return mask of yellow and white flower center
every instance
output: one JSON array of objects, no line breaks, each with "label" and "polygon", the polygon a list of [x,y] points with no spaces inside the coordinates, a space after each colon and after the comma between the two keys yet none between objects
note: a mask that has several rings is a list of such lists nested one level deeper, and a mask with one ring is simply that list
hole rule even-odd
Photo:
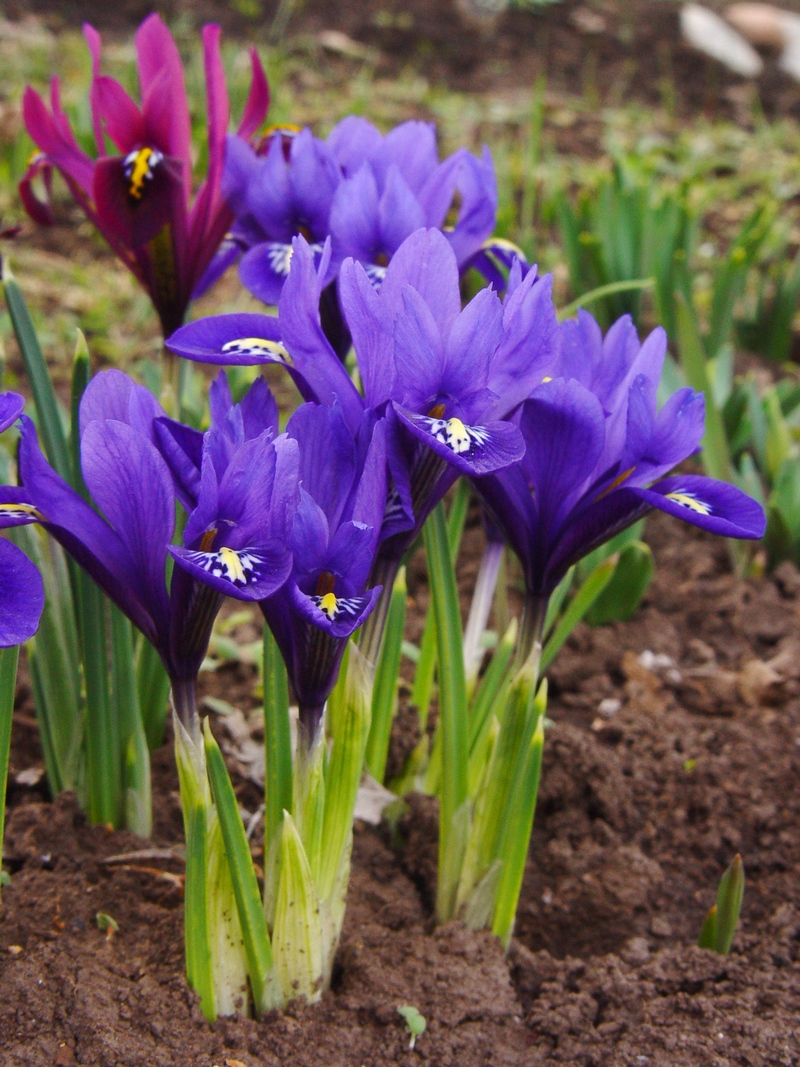
[{"label": "yellow and white flower center", "polygon": [[156,149],[145,147],[128,153],[123,162],[125,176],[128,181],[128,195],[133,199],[139,201],[142,197],[146,182],[153,180],[155,170],[163,161],[163,154]]},{"label": "yellow and white flower center", "polygon": [[466,425],[461,419],[454,417],[447,419],[438,418],[422,417],[422,421],[426,424],[431,435],[457,455],[471,454],[476,446],[484,445],[490,439],[490,433],[483,427]]}]

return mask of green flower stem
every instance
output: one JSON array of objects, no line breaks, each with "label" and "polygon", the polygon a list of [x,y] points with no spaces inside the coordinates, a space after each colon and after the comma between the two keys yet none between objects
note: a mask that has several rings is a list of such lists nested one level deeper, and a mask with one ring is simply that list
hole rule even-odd
[{"label": "green flower stem", "polygon": [[0,870],[2,865],[2,850],[4,835],[4,830],[6,795],[15,689],[19,651],[18,647],[0,649]]}]

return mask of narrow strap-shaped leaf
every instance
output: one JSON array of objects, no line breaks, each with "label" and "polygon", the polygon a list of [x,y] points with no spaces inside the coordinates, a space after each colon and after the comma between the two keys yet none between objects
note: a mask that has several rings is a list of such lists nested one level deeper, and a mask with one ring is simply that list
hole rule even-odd
[{"label": "narrow strap-shaped leaf", "polygon": [[695,391],[703,392],[706,398],[702,461],[710,476],[732,482],[732,468],[728,445],[720,412],[713,401],[713,395],[708,377],[705,353],[699,332],[695,313],[682,293],[676,293],[678,335],[677,340],[680,362],[689,384]]},{"label": "narrow strap-shaped leaf", "polygon": [[617,566],[609,583],[584,616],[588,623],[593,626],[612,621],[629,619],[636,610],[650,585],[655,571],[655,566],[651,549],[645,542],[633,541],[620,550]]},{"label": "narrow strap-shaped leaf", "polygon": [[7,780],[10,751],[11,732],[19,651],[18,647],[0,649],[0,871],[2,867],[2,848],[3,844]]},{"label": "narrow strap-shaped leaf", "polygon": [[545,671],[576,626],[611,580],[617,563],[617,557],[613,556],[598,565],[591,573],[580,587],[556,625],[542,652],[540,673]]},{"label": "narrow strap-shaped leaf", "polygon": [[716,904],[710,908],[705,917],[697,942],[698,947],[714,951],[716,951],[717,937],[717,907]]},{"label": "narrow strap-shaped leaf", "polygon": [[310,1004],[320,1000],[324,987],[323,962],[324,958],[323,939],[319,900],[303,845],[293,819],[289,813],[284,812],[280,865],[280,876],[273,933],[273,948],[277,981],[285,1001],[304,996]]},{"label": "narrow strap-shaped leaf", "polygon": [[382,783],[384,779],[392,726],[397,700],[397,684],[402,652],[402,642],[405,623],[407,591],[405,567],[401,567],[395,580],[392,597],[375,674],[375,681],[373,690],[371,722],[365,757],[367,769],[376,780]]},{"label": "narrow strap-shaped leaf", "polygon": [[[411,699],[411,703],[417,707],[421,727],[424,731],[427,720],[434,683],[437,661],[437,641],[435,615],[431,604],[427,613],[420,647],[419,656],[416,664]],[[471,488],[466,479],[461,479],[457,485],[456,491],[448,518],[448,541],[453,560],[457,557],[470,497]]]},{"label": "narrow strap-shaped leaf", "polygon": [[508,947],[513,929],[530,841],[541,773],[544,739],[544,711],[546,704],[547,680],[543,680],[535,702],[536,727],[525,750],[521,752],[509,799],[509,806],[505,814],[504,825],[505,830],[500,847],[502,866],[500,873],[492,932]]},{"label": "narrow strap-shaped leaf", "polygon": [[265,625],[263,639],[263,693],[265,724],[265,859],[273,849],[273,843],[280,832],[284,809],[292,811],[292,751],[289,706],[288,679],[284,662],[271,631]]},{"label": "narrow strap-shaped leaf", "polygon": [[723,955],[729,954],[737,926],[743,898],[745,878],[741,856],[737,853],[721,879],[716,902],[716,927],[715,948],[717,952]]},{"label": "narrow strap-shaped leaf", "polygon": [[440,503],[434,510],[424,528],[425,542],[436,625],[439,669],[439,731],[442,741],[442,776],[440,790],[439,882],[437,888],[437,919],[445,921],[452,917],[457,884],[446,884],[442,875],[445,870],[453,871],[460,865],[449,851],[457,846],[462,835],[456,835],[454,821],[456,814],[463,806],[468,797],[468,769],[469,731],[467,715],[461,620],[457,588],[444,511]]},{"label": "narrow strap-shaped leaf", "polygon": [[558,315],[559,320],[563,321],[572,316],[581,308],[615,294],[639,291],[652,288],[655,284],[655,278],[646,278],[627,281],[618,281],[602,285],[584,294],[579,298],[562,308]]},{"label": "narrow strap-shaped leaf", "polygon": [[56,396],[45,360],[24,297],[6,259],[2,266],[2,281],[6,302],[32,392],[38,418],[38,426],[46,456],[52,465],[65,481],[71,484],[72,468],[70,453]]},{"label": "narrow strap-shaped leaf", "polygon": [[273,965],[272,950],[260,893],[251,855],[236,796],[219,747],[210,730],[208,718],[204,723],[204,741],[209,779],[218,816],[231,876],[244,943],[254,1000],[258,1010],[262,1011]]},{"label": "narrow strap-shaped leaf", "polygon": [[319,868],[318,891],[321,902],[327,902],[339,881],[343,865],[349,856],[353,817],[370,728],[371,708],[374,704],[372,693],[373,678],[370,664],[355,645],[350,643],[346,665],[342,669],[347,671],[329,700],[331,748],[326,774],[325,808],[322,839],[323,845]]},{"label": "narrow strap-shaped leaf", "polygon": [[492,708],[506,676],[516,643],[518,627],[517,619],[514,618],[496,649],[477,689],[469,709],[470,741],[470,755],[473,752],[487,725]]},{"label": "narrow strap-shaped leaf", "polygon": [[143,635],[139,635],[137,644],[136,663],[136,680],[139,703],[143,726],[149,749],[152,752],[164,743],[164,732],[169,699],[170,681],[160,657],[154,647]]},{"label": "narrow strap-shaped leaf", "polygon": [[143,836],[150,836],[152,829],[152,811],[149,752],[142,724],[137,690],[134,656],[134,646],[131,623],[114,604],[110,605],[113,698],[109,706],[109,714],[117,720],[124,763],[124,806],[126,827]]}]

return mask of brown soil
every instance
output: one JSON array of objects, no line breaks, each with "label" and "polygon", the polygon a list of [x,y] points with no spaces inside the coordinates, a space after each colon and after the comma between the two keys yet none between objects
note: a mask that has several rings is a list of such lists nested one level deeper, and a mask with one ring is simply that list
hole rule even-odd
[{"label": "brown soil", "polygon": [[[467,16],[471,0],[363,0],[345,5],[337,0],[308,0],[296,4],[288,26],[288,37],[337,30],[357,45],[339,44],[333,51],[356,56],[359,44],[373,51],[366,56],[381,72],[390,74],[409,66],[422,70],[428,78],[472,91],[529,86],[542,74],[550,90],[585,95],[594,102],[618,103],[630,98],[665,105],[686,114],[726,112],[740,117],[749,114],[753,103],[746,82],[689,48],[681,39],[676,0],[568,0],[526,9],[524,4],[512,6],[496,21]],[[101,0],[7,0],[5,17],[16,18],[35,12],[56,28],[88,20],[99,27],[127,34],[154,6],[147,0],[129,0],[111,5]],[[210,20],[220,22],[228,33],[241,37],[263,36],[274,20],[279,0],[232,4],[224,0],[165,0],[157,6],[167,17],[198,23]],[[800,88],[778,70],[773,56],[755,85],[755,98],[767,114],[800,112]],[[797,9],[797,0],[790,0],[778,6]],[[711,6],[719,8],[725,4],[712,0]],[[480,0],[471,5],[480,11]]]},{"label": "brown soil", "polygon": [[[207,1027],[182,976],[180,817],[169,747],[155,757],[158,786],[156,848],[176,851],[109,865],[108,857],[153,846],[133,836],[88,826],[68,796],[48,804],[38,786],[18,784],[17,775],[39,761],[23,684],[14,742],[5,865],[13,872],[0,927],[0,1048],[9,1067],[122,1067],[278,1065],[341,1067],[570,1064],[597,1067],[788,1065],[800,1063],[800,910],[800,797],[797,785],[800,766],[800,575],[787,565],[772,579],[744,583],[729,575],[725,546],[662,518],[649,525],[659,567],[655,584],[641,612],[630,623],[577,632],[551,671],[551,716],[539,808],[514,943],[507,958],[489,935],[472,935],[456,924],[432,932],[430,906],[435,858],[435,803],[416,798],[395,839],[358,826],[346,923],[332,990],[316,1008],[301,1006],[258,1022],[233,1018]],[[743,855],[748,877],[741,927],[728,959],[694,948],[694,940],[722,871],[737,850]],[[429,1024],[412,1053],[397,1005],[416,1005]],[[215,677],[213,688],[231,698],[249,679],[241,665]],[[97,912],[112,914],[121,929],[110,939],[97,929]],[[236,788],[245,809],[258,804],[256,787],[242,780]]]}]

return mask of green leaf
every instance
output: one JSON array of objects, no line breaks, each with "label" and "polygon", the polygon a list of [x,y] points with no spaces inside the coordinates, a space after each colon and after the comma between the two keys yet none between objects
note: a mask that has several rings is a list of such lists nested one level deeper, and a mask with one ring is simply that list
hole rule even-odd
[{"label": "green leaf", "polygon": [[743,898],[745,878],[741,856],[737,853],[732,862],[722,876],[716,900],[716,933],[714,949],[720,954],[729,955],[738,922]]},{"label": "green leaf", "polygon": [[241,928],[252,991],[257,1014],[272,1006],[270,977],[273,966],[273,956],[260,893],[247,839],[235,793],[219,747],[211,732],[208,718],[204,722],[204,743],[209,779],[225,848]]},{"label": "green leaf", "polygon": [[402,1005],[397,1008],[398,1012],[404,1019],[410,1035],[409,1049],[413,1049],[417,1038],[423,1034],[426,1028],[426,1020],[416,1007],[408,1005]]},{"label": "green leaf", "polygon": [[710,476],[726,481],[732,481],[732,468],[728,446],[720,413],[713,401],[713,396],[707,373],[705,352],[698,328],[695,314],[682,293],[676,295],[677,307],[677,341],[680,361],[689,384],[694,390],[705,394],[706,399],[705,422],[705,432],[703,440],[703,463]]},{"label": "green leaf", "polygon": [[541,774],[544,739],[544,725],[547,696],[547,681],[543,679],[535,703],[536,727],[529,741],[527,750],[518,762],[510,796],[510,802],[504,818],[504,833],[500,845],[500,854],[503,858],[496,898],[496,905],[492,931],[507,948],[512,934],[530,842]]},{"label": "green leaf", "polygon": [[271,922],[274,914],[275,894],[277,890],[277,870],[275,866],[279,860],[282,831],[283,810],[292,810],[293,782],[292,749],[290,720],[288,679],[283,659],[269,627],[265,625],[263,637],[263,698],[265,729],[265,780],[264,787],[265,817],[264,840],[265,876],[264,905],[267,922]]},{"label": "green leaf", "polygon": [[[414,681],[410,702],[417,707],[422,730],[424,731],[427,720],[431,698],[434,688],[434,680],[437,663],[437,643],[435,615],[431,603],[427,613],[419,653],[416,662]],[[448,518],[448,540],[452,558],[456,560],[470,497],[470,487],[466,479],[461,479],[457,485],[456,491]]]},{"label": "green leaf", "polygon": [[545,671],[574,629],[610,582],[616,567],[617,559],[612,557],[597,566],[579,588],[553,630],[543,649],[540,667],[541,674]]},{"label": "green leaf", "polygon": [[434,612],[436,623],[439,671],[439,731],[442,743],[442,773],[440,791],[439,881],[437,888],[437,917],[441,923],[452,917],[455,904],[456,885],[447,885],[442,875],[445,868],[460,867],[460,862],[449,852],[458,847],[458,836],[455,832],[454,819],[468,797],[469,726],[467,716],[466,687],[463,657],[461,619],[457,588],[444,511],[441,504],[435,508],[424,527],[425,542]]},{"label": "green leaf", "polygon": [[285,1001],[303,996],[311,1004],[321,999],[324,986],[322,927],[320,913],[320,904],[305,851],[293,819],[289,813],[284,812],[280,861],[280,874],[273,932],[273,952],[277,979]]},{"label": "green leaf", "polygon": [[152,753],[163,744],[166,718],[169,701],[170,680],[159,655],[153,646],[143,635],[139,635],[137,641],[136,664],[136,681],[140,711],[149,749]]},{"label": "green leaf", "polygon": [[405,623],[407,592],[405,567],[401,567],[395,580],[387,620],[375,673],[375,681],[373,690],[371,722],[365,757],[367,769],[379,783],[384,781],[392,724],[397,704],[397,686],[402,650],[402,642]]},{"label": "green leaf", "polygon": [[655,567],[651,550],[645,542],[636,541],[627,545],[620,551],[616,568],[610,581],[586,613],[585,618],[590,625],[595,626],[612,621],[623,621],[629,619],[637,609],[653,578]]},{"label": "green leaf", "polygon": [[10,269],[8,260],[4,258],[2,265],[2,282],[6,303],[21,353],[38,417],[38,428],[45,454],[53,467],[68,484],[72,484],[73,471],[70,452],[64,430],[64,424],[50,376],[24,297]]},{"label": "green leaf", "polygon": [[341,903],[342,915],[334,921],[340,922],[343,917],[344,897],[340,901],[330,900],[336,886],[346,881],[343,876],[344,866],[349,860],[353,818],[370,728],[371,707],[374,703],[372,692],[373,680],[371,666],[355,644],[350,643],[347,660],[342,669],[346,672],[329,700],[328,709],[328,727],[331,740],[331,748],[326,772],[325,807],[322,839],[324,843],[320,864],[318,887],[320,900],[330,904],[335,913]]},{"label": "green leaf", "polygon": [[646,278],[627,281],[618,281],[602,285],[584,294],[579,298],[562,308],[558,315],[559,320],[562,321],[576,314],[578,310],[612,295],[649,289],[655,285],[655,278]]},{"label": "green leaf", "polygon": [[698,947],[710,950],[715,951],[717,940],[717,906],[713,905],[709,910],[704,920],[697,942]]}]

